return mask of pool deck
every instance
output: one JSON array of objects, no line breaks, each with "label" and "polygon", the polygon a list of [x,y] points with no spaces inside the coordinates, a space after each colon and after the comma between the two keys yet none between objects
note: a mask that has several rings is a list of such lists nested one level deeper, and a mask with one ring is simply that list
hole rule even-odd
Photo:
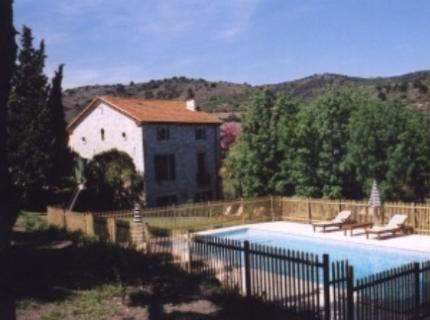
[{"label": "pool deck", "polygon": [[311,237],[317,239],[326,239],[338,241],[346,243],[366,245],[413,251],[430,255],[430,236],[414,234],[399,235],[391,237],[383,238],[380,240],[374,239],[372,234],[367,240],[363,229],[354,230],[354,236],[349,235],[345,236],[343,230],[320,232],[313,232],[312,225],[300,223],[279,221],[280,222],[272,222],[252,224],[242,225],[238,226],[200,232],[197,234],[211,234],[226,231],[232,231],[237,229],[250,228],[257,230],[267,231],[302,236]]}]

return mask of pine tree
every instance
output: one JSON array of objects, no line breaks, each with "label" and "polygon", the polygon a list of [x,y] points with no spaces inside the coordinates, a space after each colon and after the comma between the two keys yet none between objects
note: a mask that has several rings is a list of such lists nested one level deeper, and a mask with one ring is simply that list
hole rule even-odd
[{"label": "pine tree", "polygon": [[12,83],[13,85],[9,108],[8,133],[8,148],[10,156],[10,166],[13,182],[20,191],[25,206],[30,207],[43,205],[47,189],[49,172],[52,168],[47,151],[51,143],[44,133],[46,123],[46,107],[48,87],[46,77],[43,72],[45,59],[45,48],[43,40],[37,50],[33,46],[33,36],[30,28],[24,26],[21,38],[21,46],[18,56],[18,62]]},{"label": "pine tree", "polygon": [[62,91],[63,65],[60,65],[52,80],[49,96],[46,109],[45,122],[46,120],[45,134],[47,137],[51,137],[49,146],[50,150],[48,152],[52,166],[48,179],[50,186],[58,186],[62,179],[70,173],[71,159],[68,147],[68,135],[66,129],[66,125],[64,107],[62,99]]},{"label": "pine tree", "polygon": [[14,200],[11,181],[7,165],[8,161],[7,148],[7,134],[6,130],[7,118],[7,106],[11,89],[11,80],[15,65],[16,52],[17,48],[15,42],[15,36],[16,32],[13,23],[13,19],[12,0],[0,1],[0,79],[0,253],[8,241],[9,231],[18,212],[17,204]]}]

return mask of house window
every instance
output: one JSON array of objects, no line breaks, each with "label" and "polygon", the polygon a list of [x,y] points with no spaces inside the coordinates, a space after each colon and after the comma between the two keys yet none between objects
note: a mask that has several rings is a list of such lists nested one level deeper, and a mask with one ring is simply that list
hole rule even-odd
[{"label": "house window", "polygon": [[202,140],[206,139],[206,132],[205,128],[199,128],[195,129],[195,139],[198,140]]},{"label": "house window", "polygon": [[176,172],[175,155],[173,154],[168,154],[164,155],[155,155],[154,159],[155,173],[155,177],[157,181],[170,180],[175,180],[176,176]]},{"label": "house window", "polygon": [[104,129],[101,129],[100,132],[101,140],[104,141],[105,139],[105,133]]},{"label": "house window", "polygon": [[164,140],[169,140],[170,138],[170,133],[168,128],[157,128],[157,138],[159,141]]},{"label": "house window", "polygon": [[156,198],[156,205],[159,207],[172,205],[176,205],[178,203],[176,195],[169,195],[167,196],[161,196]]},{"label": "house window", "polygon": [[124,141],[127,140],[127,136],[125,132],[121,132],[123,133],[121,135]]}]

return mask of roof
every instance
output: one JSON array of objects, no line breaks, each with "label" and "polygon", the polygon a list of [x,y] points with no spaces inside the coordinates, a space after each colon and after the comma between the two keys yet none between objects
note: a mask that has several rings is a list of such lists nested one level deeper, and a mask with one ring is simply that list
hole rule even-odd
[{"label": "roof", "polygon": [[205,112],[187,110],[185,102],[178,100],[147,99],[139,98],[120,97],[110,96],[98,96],[71,121],[68,127],[69,130],[73,130],[84,118],[102,102],[113,108],[139,123],[178,123],[201,124],[220,124],[223,122],[217,117]]}]

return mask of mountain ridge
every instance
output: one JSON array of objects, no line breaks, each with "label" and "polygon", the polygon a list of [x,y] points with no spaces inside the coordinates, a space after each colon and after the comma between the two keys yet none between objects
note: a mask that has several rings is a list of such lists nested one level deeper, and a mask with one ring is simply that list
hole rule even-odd
[{"label": "mountain ridge", "polygon": [[237,113],[242,105],[255,93],[264,88],[269,88],[276,92],[285,94],[301,102],[312,101],[330,90],[349,88],[363,89],[367,91],[374,97],[382,100],[397,101],[417,110],[430,113],[430,70],[420,70],[400,75],[385,77],[360,77],[331,73],[314,74],[303,78],[276,83],[255,86],[245,83],[237,83],[225,81],[208,81],[201,78],[197,79],[182,77],[175,77],[138,83],[82,86],[65,90],[63,95],[66,112],[66,117],[68,121],[75,116],[97,95],[114,95],[150,98],[184,99],[191,94],[195,96],[196,101],[204,111],[222,113],[226,115]]}]

